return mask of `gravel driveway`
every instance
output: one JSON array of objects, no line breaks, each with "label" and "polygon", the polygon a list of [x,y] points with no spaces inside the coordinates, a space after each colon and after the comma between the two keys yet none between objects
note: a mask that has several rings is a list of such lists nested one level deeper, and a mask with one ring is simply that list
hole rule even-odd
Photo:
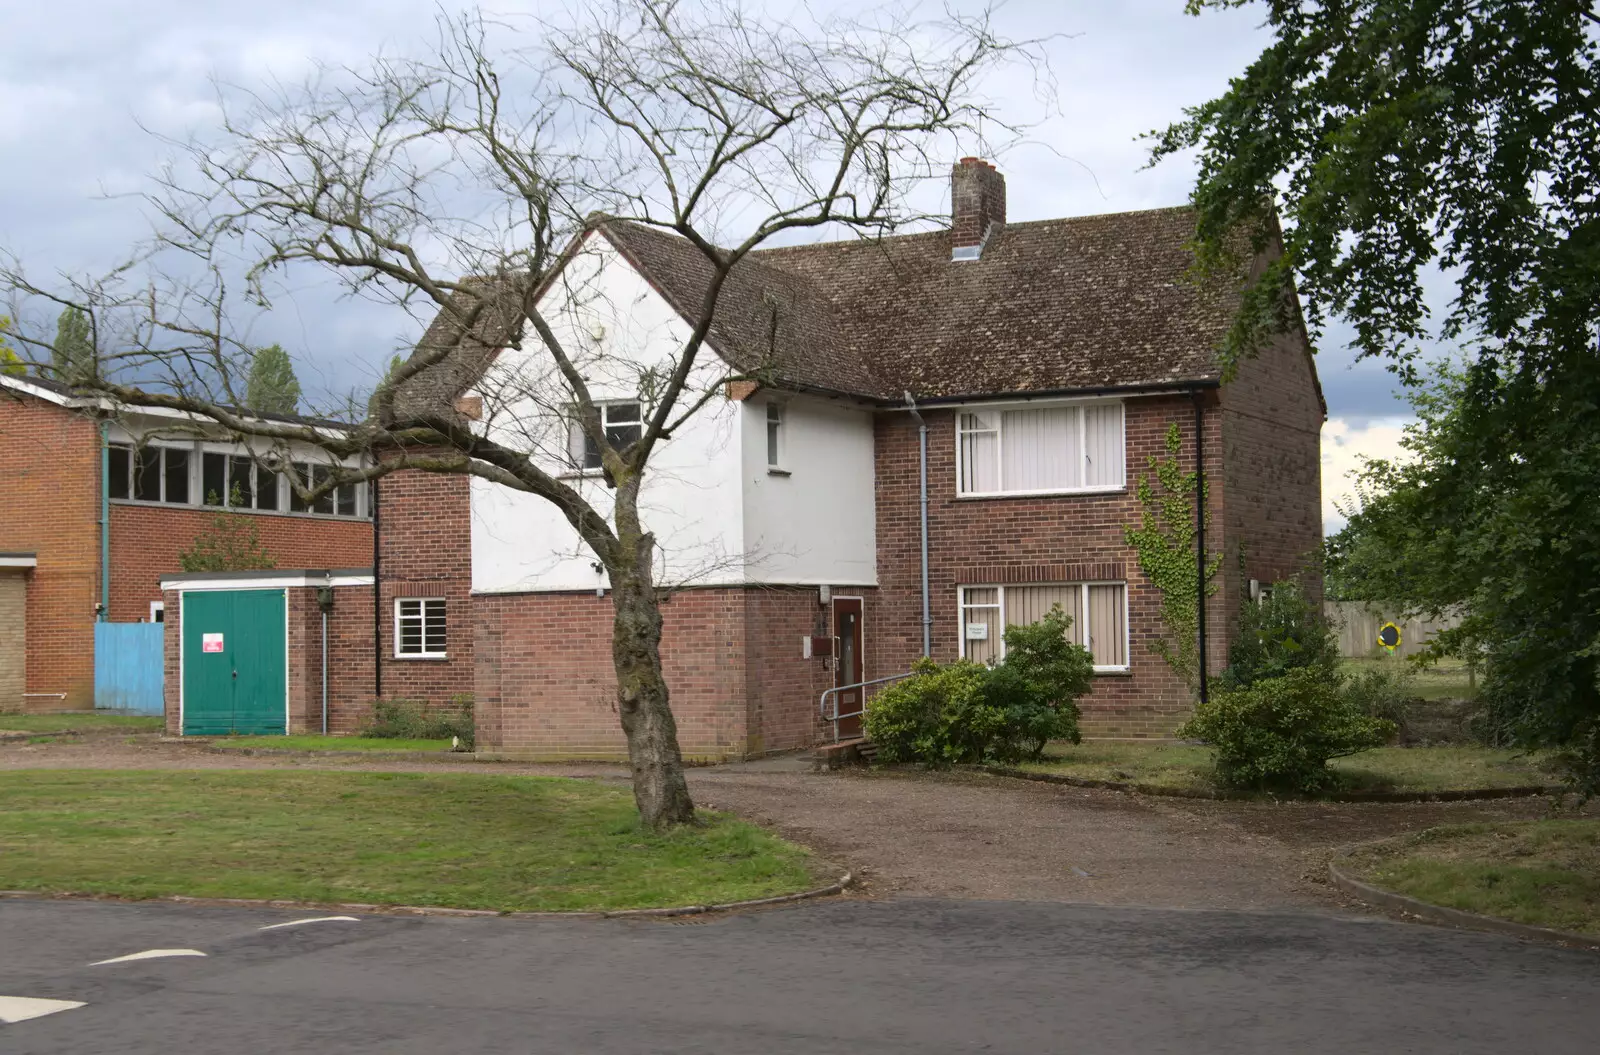
[{"label": "gravel driveway", "polygon": [[[774,828],[861,875],[866,894],[1070,902],[1171,908],[1263,910],[1335,906],[1340,902],[1321,880],[1327,855],[1338,846],[1438,824],[1540,816],[1551,809],[1546,800],[1502,800],[1478,803],[1357,805],[1242,803],[1154,798],[979,775],[857,771],[815,775],[768,762],[690,770],[690,783],[698,804],[730,810]],[[96,738],[75,742],[0,745],[0,770],[64,768],[211,769],[309,768],[395,771],[529,773],[625,780],[625,769],[602,765],[534,765],[322,756],[224,754],[189,745],[143,742],[141,738]]]}]

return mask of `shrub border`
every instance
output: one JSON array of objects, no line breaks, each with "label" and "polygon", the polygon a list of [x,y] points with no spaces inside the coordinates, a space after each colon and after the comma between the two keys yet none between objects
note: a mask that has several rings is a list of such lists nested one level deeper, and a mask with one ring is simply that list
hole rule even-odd
[{"label": "shrub border", "polygon": [[1340,861],[1347,861],[1355,850],[1394,844],[1400,839],[1387,839],[1345,848],[1328,861],[1328,875],[1331,883],[1344,893],[1372,905],[1438,923],[1526,939],[1580,946],[1600,952],[1600,937],[1541,927],[1438,905],[1381,888],[1354,877],[1339,867]]},{"label": "shrub border", "polygon": [[1343,803],[1409,803],[1466,801],[1557,795],[1564,789],[1551,785],[1533,785],[1513,787],[1410,792],[1337,792],[1321,795],[1242,791],[1223,789],[1177,788],[1146,784],[1076,777],[1064,774],[1042,773],[1008,766],[983,765],[971,768],[994,775],[1031,781],[1107,790],[1158,797],[1236,801],[1284,800]]},{"label": "shrub border", "polygon": [[487,917],[522,920],[633,919],[666,918],[713,914],[813,900],[841,894],[857,884],[857,876],[847,871],[834,883],[796,893],[725,903],[654,908],[608,910],[522,911],[360,903],[225,898],[205,898],[182,895],[136,898],[66,892],[0,890],[0,899],[116,901],[132,904],[158,902],[206,906],[336,910],[374,914],[483,918]]}]

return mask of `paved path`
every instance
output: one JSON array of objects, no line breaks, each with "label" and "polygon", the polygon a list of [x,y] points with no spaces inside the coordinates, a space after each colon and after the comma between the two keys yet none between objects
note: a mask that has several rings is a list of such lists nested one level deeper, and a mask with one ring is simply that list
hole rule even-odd
[{"label": "paved path", "polygon": [[[175,905],[0,901],[0,996],[83,1004],[0,1027],[0,1050],[10,1055],[166,1055],[170,1053],[473,1053],[478,1052],[845,1053],[1042,1052],[1347,1055],[1366,1053],[1589,1055],[1600,1032],[1600,956],[1461,932],[1303,913],[1195,912],[1040,903],[846,900],[672,925],[668,923],[371,917],[263,930],[297,914]],[[187,948],[206,955],[89,965],[151,948]]]}]

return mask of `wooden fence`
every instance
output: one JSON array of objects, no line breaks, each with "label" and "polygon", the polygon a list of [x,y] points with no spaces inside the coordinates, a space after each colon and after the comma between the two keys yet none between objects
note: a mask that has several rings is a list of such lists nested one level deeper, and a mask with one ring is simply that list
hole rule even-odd
[{"label": "wooden fence", "polygon": [[1339,602],[1329,601],[1324,604],[1325,617],[1338,632],[1341,655],[1348,658],[1364,658],[1385,652],[1377,640],[1378,629],[1391,620],[1401,631],[1402,643],[1395,651],[1396,656],[1409,656],[1419,652],[1438,631],[1454,627],[1460,623],[1460,616],[1450,616],[1435,620],[1415,618],[1403,620],[1378,608],[1369,607],[1365,602]]}]

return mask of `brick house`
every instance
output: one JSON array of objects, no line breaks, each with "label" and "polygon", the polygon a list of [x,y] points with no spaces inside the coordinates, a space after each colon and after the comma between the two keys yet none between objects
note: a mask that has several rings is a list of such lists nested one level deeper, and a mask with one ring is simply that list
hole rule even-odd
[{"label": "brick house", "polygon": [[[1218,588],[1207,604],[1207,669],[1221,669],[1247,584],[1299,577],[1319,596],[1321,391],[1304,329],[1284,334],[1224,382],[1215,352],[1236,310],[1238,287],[1191,281],[1193,215],[1186,207],[1008,225],[1004,177],[985,162],[966,158],[952,169],[952,229],[933,233],[758,251],[731,273],[691,387],[716,388],[730,366],[760,379],[730,383],[656,452],[641,509],[660,542],[666,672],[685,755],[721,759],[803,747],[836,734],[818,715],[823,689],[903,673],[923,650],[921,430],[927,428],[927,639],[934,659],[999,657],[1003,627],[1062,604],[1096,658],[1097,683],[1082,705],[1087,736],[1166,736],[1187,714],[1192,697],[1148,647],[1161,630],[1157,597],[1122,535],[1140,514],[1133,487],[1176,424],[1187,462],[1199,453],[1208,489],[1207,550],[1222,557]],[[606,578],[559,514],[541,499],[480,480],[406,473],[384,479],[379,495],[384,693],[434,698],[471,688],[477,695],[480,751],[514,757],[616,756],[625,750],[615,711]],[[696,248],[673,234],[617,221],[588,236],[540,295],[543,314],[582,366],[614,436],[639,429],[642,378],[680,348],[710,272]],[[533,451],[604,509],[606,491],[580,435],[540,392],[552,370],[538,343],[486,324],[409,396],[444,401],[495,438]],[[443,317],[423,341],[453,341]]]},{"label": "brick house", "polygon": [[[95,623],[163,622],[166,613],[159,578],[180,570],[179,557],[211,525],[219,502],[253,518],[263,547],[280,567],[371,565],[372,532],[365,488],[344,488],[313,508],[303,508],[283,477],[256,464],[247,445],[190,418],[157,411],[108,413],[98,400],[77,397],[63,387],[38,378],[0,377],[0,562],[0,711],[77,709],[95,706]],[[326,457],[307,449],[290,453],[302,470]]]}]

